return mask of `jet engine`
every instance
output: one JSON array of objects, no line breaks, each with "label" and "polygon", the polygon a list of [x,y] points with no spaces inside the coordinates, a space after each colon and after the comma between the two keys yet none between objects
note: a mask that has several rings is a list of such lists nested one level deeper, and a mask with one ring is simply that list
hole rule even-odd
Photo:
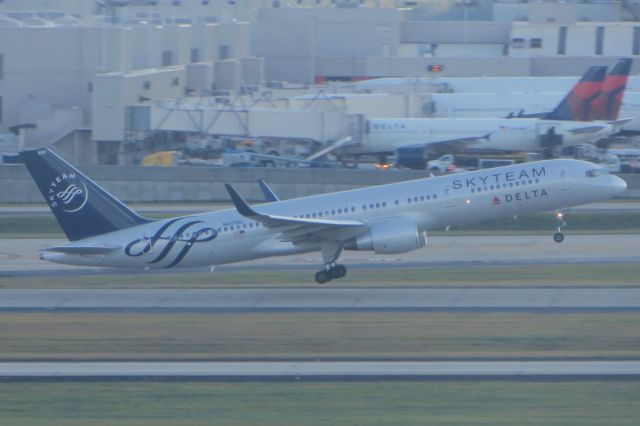
[{"label": "jet engine", "polygon": [[391,254],[402,253],[417,249],[425,246],[427,241],[426,232],[419,231],[415,222],[409,218],[401,218],[387,221],[374,225],[365,233],[347,240],[344,246],[345,250],[372,250],[377,254]]}]

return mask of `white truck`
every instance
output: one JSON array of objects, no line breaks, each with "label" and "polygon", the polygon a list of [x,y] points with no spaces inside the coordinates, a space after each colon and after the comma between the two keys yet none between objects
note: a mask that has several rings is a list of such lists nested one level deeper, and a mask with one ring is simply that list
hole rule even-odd
[{"label": "white truck", "polygon": [[619,172],[624,173],[640,173],[640,149],[636,148],[620,148],[618,149],[608,149],[606,153],[609,156],[616,156],[619,160]]}]

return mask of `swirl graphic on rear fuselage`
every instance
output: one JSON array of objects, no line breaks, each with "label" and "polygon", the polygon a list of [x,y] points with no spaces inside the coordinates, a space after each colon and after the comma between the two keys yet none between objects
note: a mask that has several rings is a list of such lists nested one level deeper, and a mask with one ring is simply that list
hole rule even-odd
[{"label": "swirl graphic on rear fuselage", "polygon": [[195,225],[204,223],[201,221],[190,221],[180,225],[177,229],[169,233],[165,234],[169,227],[179,221],[181,217],[167,222],[157,230],[153,236],[143,237],[132,241],[125,247],[124,251],[127,256],[136,257],[151,254],[154,247],[161,245],[161,242],[166,241],[166,243],[158,255],[146,263],[151,264],[156,264],[166,259],[174,249],[179,249],[178,253],[174,259],[164,268],[171,268],[179,264],[193,247],[197,243],[202,243],[212,241],[218,236],[218,232],[213,228],[205,227],[195,230],[188,229]]}]

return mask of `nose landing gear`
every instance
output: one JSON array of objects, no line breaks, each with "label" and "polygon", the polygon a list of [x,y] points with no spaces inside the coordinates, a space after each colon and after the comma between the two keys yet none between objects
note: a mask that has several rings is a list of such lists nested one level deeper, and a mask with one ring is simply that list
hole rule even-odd
[{"label": "nose landing gear", "polygon": [[564,240],[564,235],[562,232],[562,228],[564,228],[567,224],[564,220],[564,214],[561,212],[556,212],[555,216],[556,220],[556,228],[557,232],[553,235],[553,238],[556,243],[562,243]]}]

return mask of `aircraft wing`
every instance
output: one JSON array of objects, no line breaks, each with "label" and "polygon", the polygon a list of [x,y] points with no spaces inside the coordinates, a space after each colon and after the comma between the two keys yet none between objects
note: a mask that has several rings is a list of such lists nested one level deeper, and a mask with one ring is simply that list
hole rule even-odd
[{"label": "aircraft wing", "polygon": [[56,246],[50,247],[45,249],[45,251],[49,251],[68,254],[81,255],[94,255],[107,254],[119,249],[121,246],[113,245],[92,245],[90,246]]},{"label": "aircraft wing", "polygon": [[241,215],[261,223],[266,227],[272,229],[281,230],[280,240],[285,241],[289,241],[293,242],[307,239],[310,237],[318,237],[341,240],[349,238],[361,232],[367,226],[364,222],[357,220],[311,219],[266,214],[255,211],[230,184],[224,184],[236,208]]},{"label": "aircraft wing", "polygon": [[415,148],[436,145],[447,145],[454,146],[461,145],[478,142],[483,139],[487,140],[491,137],[491,133],[487,133],[487,134],[479,136],[460,138],[451,139],[438,141],[424,142],[423,143],[419,142],[401,146],[400,148]]},{"label": "aircraft wing", "polygon": [[605,126],[601,125],[592,125],[594,126],[581,127],[570,129],[567,131],[573,134],[579,134],[596,133],[601,130],[605,128]]},{"label": "aircraft wing", "polygon": [[473,144],[483,140],[489,140],[491,133],[486,133],[488,134],[478,136],[459,138],[427,142],[418,142],[405,145],[398,147],[396,151],[409,151],[417,149],[427,149],[434,154],[442,153],[444,154],[453,152],[467,148],[467,145]]}]

